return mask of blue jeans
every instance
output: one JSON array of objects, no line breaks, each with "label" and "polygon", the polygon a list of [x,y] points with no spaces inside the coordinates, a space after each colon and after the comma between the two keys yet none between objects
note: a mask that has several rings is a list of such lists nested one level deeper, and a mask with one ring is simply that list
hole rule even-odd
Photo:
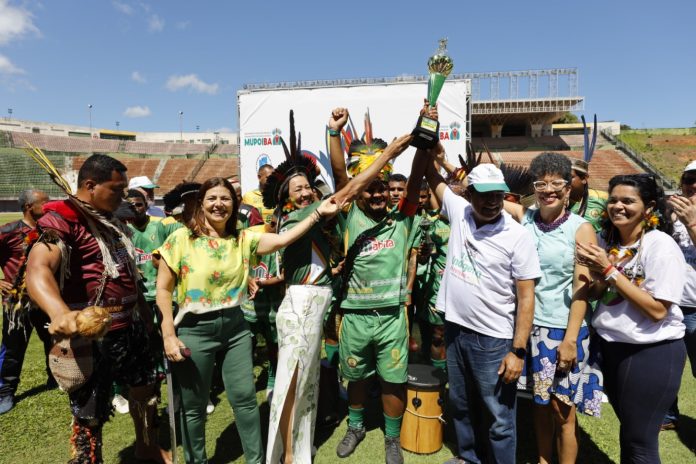
[{"label": "blue jeans", "polygon": [[449,380],[449,397],[457,440],[458,456],[468,462],[475,463],[495,462],[501,464],[514,463],[516,448],[516,383],[505,384],[497,373],[503,358],[511,351],[512,339],[502,339],[483,335],[451,322],[446,322],[446,351]]},{"label": "blue jeans", "polygon": [[[684,341],[691,367],[692,375],[696,378],[696,308],[682,308],[684,315],[684,323],[686,327],[686,332],[684,337]],[[676,422],[679,418],[678,398],[677,398],[668,411],[662,423],[665,424]]]}]

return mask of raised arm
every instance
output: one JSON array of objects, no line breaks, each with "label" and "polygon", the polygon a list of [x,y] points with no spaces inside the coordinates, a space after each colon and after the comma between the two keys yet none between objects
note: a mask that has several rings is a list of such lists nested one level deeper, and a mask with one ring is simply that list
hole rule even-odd
[{"label": "raised arm", "polygon": [[[445,191],[447,187],[446,183],[433,162],[428,162],[426,170],[426,179],[432,192],[436,197],[438,202],[442,205]],[[434,152],[436,153],[440,151],[444,152],[444,148],[439,142],[438,145],[430,150],[432,157],[436,159]],[[420,156],[428,156],[423,154]]]},{"label": "raised arm", "polygon": [[336,196],[332,196],[322,202],[318,208],[294,227],[280,234],[270,233],[263,233],[260,237],[256,252],[260,255],[264,255],[272,253],[293,243],[305,234],[316,224],[326,217],[326,218],[335,216],[342,207],[344,203],[336,201]]},{"label": "raised arm", "polygon": [[[386,147],[382,153],[369,167],[352,179],[342,188],[336,193],[335,197],[337,202],[344,204],[348,203],[356,199],[361,192],[367,188],[372,181],[376,178],[387,163],[396,158],[408,148],[412,138],[411,134],[406,134],[395,139]],[[337,166],[334,162],[334,157],[332,153],[332,167],[335,176],[336,169],[341,167],[345,173],[345,163],[341,155],[340,166]],[[418,190],[415,191],[415,202],[417,203]]]},{"label": "raised arm", "polygon": [[329,137],[330,141],[329,148],[332,171],[335,184],[335,190],[339,191],[345,187],[349,180],[346,172],[346,168],[341,141],[341,131],[347,122],[350,114],[346,108],[337,108],[332,111],[328,124],[330,135]]}]

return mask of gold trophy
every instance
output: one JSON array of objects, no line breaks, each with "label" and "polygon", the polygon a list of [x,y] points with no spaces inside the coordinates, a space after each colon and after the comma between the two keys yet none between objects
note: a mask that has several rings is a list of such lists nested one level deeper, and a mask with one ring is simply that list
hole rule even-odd
[{"label": "gold trophy", "polygon": [[[445,81],[453,69],[453,62],[446,49],[447,43],[447,39],[439,39],[439,47],[435,54],[429,58],[428,63],[429,76],[427,96],[429,106],[434,108]],[[411,145],[419,148],[426,149],[434,147],[437,143],[439,138],[439,122],[424,115],[421,115],[418,120],[416,126],[412,132],[413,138]]]}]

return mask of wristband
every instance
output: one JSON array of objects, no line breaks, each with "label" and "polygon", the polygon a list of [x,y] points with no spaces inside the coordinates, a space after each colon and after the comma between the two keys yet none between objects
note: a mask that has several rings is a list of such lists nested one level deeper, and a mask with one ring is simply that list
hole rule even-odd
[{"label": "wristband", "polygon": [[602,275],[606,277],[609,272],[610,272],[612,268],[614,268],[613,264],[609,264],[602,272]]},{"label": "wristband", "polygon": [[609,273],[609,274],[605,276],[605,281],[607,282],[611,282],[615,283],[617,278],[620,273],[618,269],[614,269],[614,270]]},{"label": "wristband", "polygon": [[340,131],[338,131],[333,129],[329,129],[328,132],[331,137],[335,137],[340,136]]}]

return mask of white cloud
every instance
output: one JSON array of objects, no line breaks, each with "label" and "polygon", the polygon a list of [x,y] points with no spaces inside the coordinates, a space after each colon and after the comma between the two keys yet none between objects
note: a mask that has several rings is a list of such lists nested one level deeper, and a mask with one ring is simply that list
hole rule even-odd
[{"label": "white cloud", "polygon": [[164,29],[165,23],[165,21],[157,15],[155,14],[149,18],[148,23],[148,30],[151,32],[160,32]]},{"label": "white cloud", "polygon": [[32,14],[24,8],[9,5],[9,0],[0,0],[0,45],[6,44],[15,39],[17,39],[31,33],[40,35],[40,31],[33,23],[32,18]]},{"label": "white cloud", "polygon": [[181,21],[176,23],[176,28],[180,30],[187,30],[190,25],[191,21],[187,20],[185,21]]},{"label": "white cloud", "polygon": [[132,15],[134,11],[132,6],[128,4],[124,3],[120,1],[114,0],[112,3],[115,9],[124,14],[128,15]]},{"label": "white cloud", "polygon": [[140,118],[150,116],[151,112],[148,106],[132,106],[134,107],[129,107],[124,111],[123,115],[127,117],[134,118]]},{"label": "white cloud", "polygon": [[14,65],[8,58],[3,55],[0,55],[0,74],[5,75],[21,75],[26,74],[24,70]]},{"label": "white cloud", "polygon": [[146,78],[142,75],[136,70],[131,73],[131,79],[135,82],[143,84],[147,82]]},{"label": "white cloud", "polygon": [[219,86],[216,82],[215,84],[210,84],[200,80],[196,74],[188,74],[190,75],[170,76],[166,84],[166,88],[171,91],[177,91],[187,87],[199,93],[206,93],[212,95],[217,94]]}]

